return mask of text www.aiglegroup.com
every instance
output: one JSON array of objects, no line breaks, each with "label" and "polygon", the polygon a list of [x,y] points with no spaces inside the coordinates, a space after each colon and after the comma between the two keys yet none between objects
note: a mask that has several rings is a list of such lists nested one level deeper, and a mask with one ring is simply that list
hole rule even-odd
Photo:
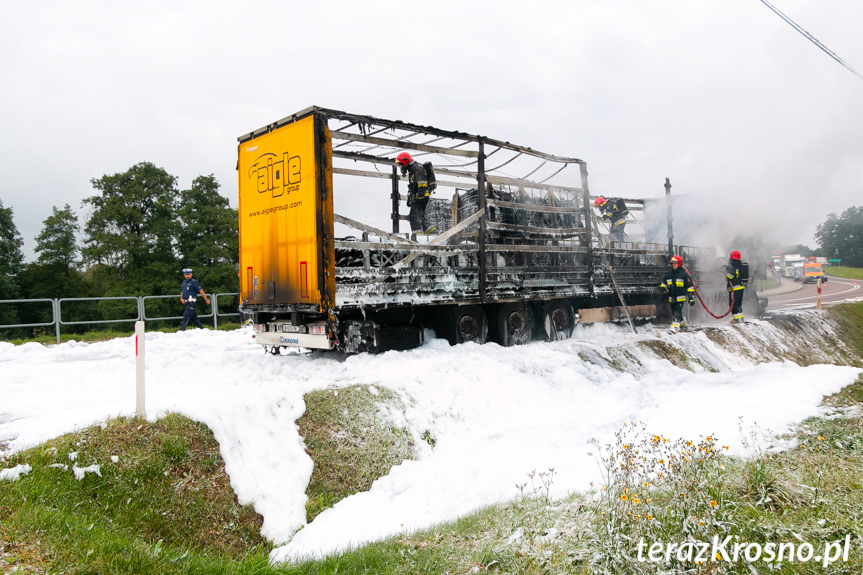
[{"label": "text www.aiglegroup.com", "polygon": [[281,210],[289,209],[298,207],[302,206],[302,201],[292,202],[293,203],[284,204],[263,209],[263,210],[254,211],[249,213],[249,217],[253,217],[262,215],[266,215]]},{"label": "text www.aiglegroup.com", "polygon": [[790,543],[753,543],[742,542],[731,536],[721,539],[715,535],[711,541],[689,541],[678,543],[648,542],[639,538],[637,558],[639,562],[667,563],[672,562],[693,562],[697,563],[720,562],[738,563],[736,562],[793,563],[820,562],[824,568],[837,561],[848,562],[851,538],[850,534],[843,539],[824,543],[823,547],[806,542]]}]

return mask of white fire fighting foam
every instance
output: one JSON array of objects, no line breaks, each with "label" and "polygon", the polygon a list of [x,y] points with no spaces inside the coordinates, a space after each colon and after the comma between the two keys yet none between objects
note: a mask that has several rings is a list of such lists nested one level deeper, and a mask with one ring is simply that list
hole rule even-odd
[{"label": "white fire fighting foam", "polygon": [[[552,496],[587,489],[599,472],[589,454],[591,437],[606,443],[625,421],[643,420],[649,431],[672,437],[714,436],[741,454],[739,423],[779,432],[817,411],[821,398],[853,382],[861,370],[832,364],[848,358],[830,326],[818,312],[793,314],[775,325],[762,322],[668,336],[649,324],[633,335],[627,327],[604,324],[579,326],[571,339],[504,349],[496,344],[451,346],[437,338],[412,351],[347,357],[321,354],[266,356],[247,331],[221,332],[147,333],[147,412],[151,420],[174,411],[208,424],[218,441],[240,503],[251,503],[264,518],[263,536],[283,545],[271,552],[273,562],[320,556],[464,515],[483,505],[514,498],[531,471],[555,470]],[[134,338],[90,344],[72,342],[49,347],[33,343],[17,346],[0,342],[3,378],[0,384],[0,448],[19,450],[110,417],[135,415]],[[311,390],[336,389],[354,385],[392,389],[402,397],[405,409],[386,408],[392,424],[408,428],[420,448],[417,460],[403,462],[365,492],[346,498],[305,526],[305,489],[313,467],[295,423],[305,410],[303,395]],[[825,364],[802,367],[788,360],[800,358]],[[108,470],[116,461],[80,461]],[[433,449],[422,437],[435,437]],[[36,467],[30,475],[50,472]]]}]

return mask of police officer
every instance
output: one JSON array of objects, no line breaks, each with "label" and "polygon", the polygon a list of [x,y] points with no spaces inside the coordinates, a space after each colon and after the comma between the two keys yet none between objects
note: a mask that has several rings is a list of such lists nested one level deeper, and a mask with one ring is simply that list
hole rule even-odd
[{"label": "police officer", "polygon": [[732,317],[731,324],[744,323],[744,315],[742,307],[742,303],[745,287],[741,273],[741,253],[735,249],[730,255],[729,262],[725,269],[727,282],[727,287],[729,294],[729,304],[731,308]]},{"label": "police officer", "polygon": [[678,255],[673,255],[669,263],[670,269],[666,274],[660,286],[661,292],[667,294],[672,313],[672,320],[670,333],[676,333],[679,329],[685,332],[688,328],[683,312],[683,306],[688,301],[691,306],[696,302],[694,297],[695,289],[691,278],[682,265],[682,258]]},{"label": "police officer", "polygon": [[428,178],[424,166],[412,158],[408,152],[402,152],[397,157],[396,162],[401,168],[402,175],[408,175],[408,191],[407,204],[410,208],[409,217],[412,233],[417,234],[432,234],[437,228],[430,223],[426,215],[426,209],[430,196]]},{"label": "police officer", "polygon": [[197,295],[203,296],[205,302],[209,305],[210,301],[197,280],[192,277],[192,268],[183,268],[184,280],[181,287],[181,301],[185,307],[180,329],[180,331],[184,331],[190,320],[200,329],[203,327],[201,322],[197,316],[195,308]]}]

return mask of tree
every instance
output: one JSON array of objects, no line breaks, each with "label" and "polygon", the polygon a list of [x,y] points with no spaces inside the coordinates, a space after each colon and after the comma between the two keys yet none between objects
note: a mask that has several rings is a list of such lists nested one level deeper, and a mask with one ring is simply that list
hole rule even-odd
[{"label": "tree", "polygon": [[177,234],[179,258],[182,266],[196,268],[196,273],[208,290],[238,291],[237,269],[238,263],[238,211],[230,207],[227,199],[219,193],[219,184],[213,175],[195,177],[189,189],[181,191],[178,212],[179,228]]},{"label": "tree", "polygon": [[[43,229],[36,237],[36,244],[37,261],[26,265],[19,277],[20,287],[32,298],[61,298],[84,297],[88,295],[83,275],[78,269],[78,255],[80,251],[77,238],[79,227],[77,216],[67,203],[62,210],[52,206],[52,214],[43,221]],[[43,306],[38,306],[38,310],[29,314],[25,323],[33,323],[50,321],[50,314],[46,314]],[[21,313],[22,319],[28,314]]]},{"label": "tree", "polygon": [[116,284],[103,287],[105,295],[126,293],[160,293],[169,285],[170,279],[164,276],[176,271],[177,264],[174,249],[177,228],[176,215],[177,190],[175,177],[150,162],[135,164],[127,171],[91,180],[92,185],[102,193],[85,199],[84,204],[93,208],[85,227],[85,245],[82,252],[85,262],[108,265],[116,274]]},{"label": "tree", "polygon": [[38,263],[60,270],[67,276],[77,267],[78,262],[77,258],[79,251],[76,235],[79,229],[78,218],[67,203],[62,210],[52,206],[52,214],[43,221],[43,229],[36,238],[36,246],[35,251],[38,255],[37,259]]},{"label": "tree", "polygon": [[23,261],[23,254],[21,250],[23,243],[20,233],[14,223],[12,207],[6,209],[0,199],[0,299],[10,299],[16,296],[16,279]]},{"label": "tree", "polygon": [[815,237],[827,258],[840,258],[842,265],[854,267],[863,267],[863,207],[852,207],[844,211],[840,217],[833,213],[829,214],[827,220],[816,228]]},{"label": "tree", "polygon": [[[12,208],[5,208],[1,199],[0,202],[0,300],[14,299],[19,297],[19,292],[17,279],[23,262],[23,254],[21,250],[23,243],[20,233],[14,223]],[[9,325],[18,323],[17,311],[13,305],[0,304],[0,325]]]}]

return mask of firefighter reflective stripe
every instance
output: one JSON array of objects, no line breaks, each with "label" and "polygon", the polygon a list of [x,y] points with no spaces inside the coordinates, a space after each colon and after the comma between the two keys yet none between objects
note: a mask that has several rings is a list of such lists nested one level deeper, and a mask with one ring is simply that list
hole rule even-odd
[{"label": "firefighter reflective stripe", "polygon": [[680,295],[682,296],[677,296],[676,301],[679,302],[686,302],[687,298],[687,296],[685,295]]},{"label": "firefighter reflective stripe", "polygon": [[624,225],[626,220],[622,219],[612,224],[612,228],[616,228]]},{"label": "firefighter reflective stripe", "polygon": [[737,285],[732,287],[733,291],[743,290],[746,287],[743,285]]}]

